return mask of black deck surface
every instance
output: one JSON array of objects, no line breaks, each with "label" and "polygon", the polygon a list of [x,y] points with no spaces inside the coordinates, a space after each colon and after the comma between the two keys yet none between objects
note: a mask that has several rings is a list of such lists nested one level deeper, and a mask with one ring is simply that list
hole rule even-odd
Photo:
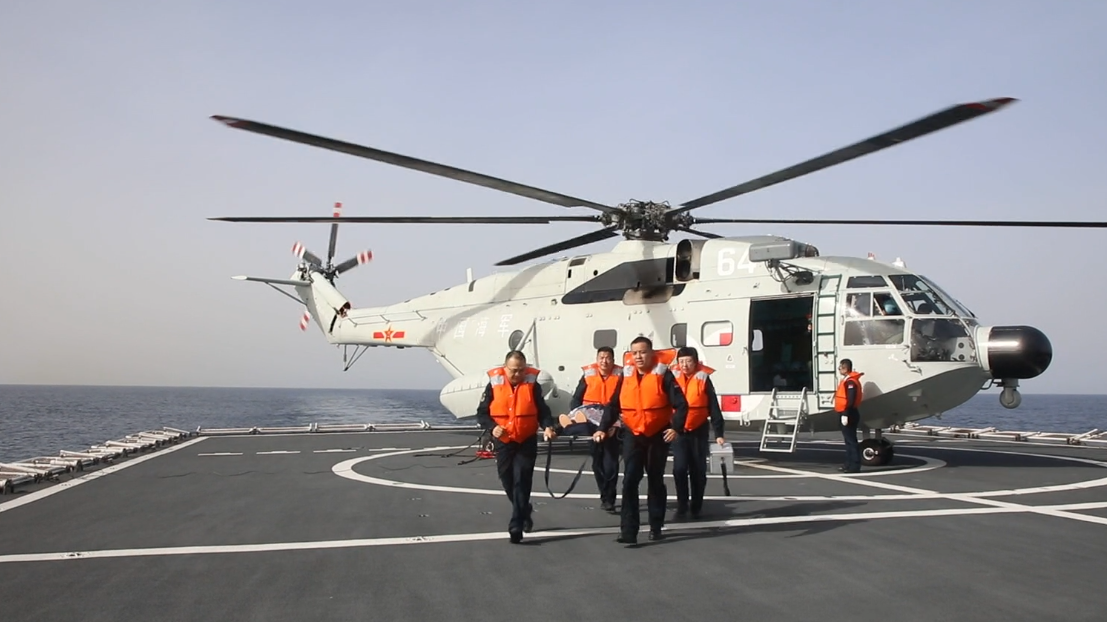
[{"label": "black deck surface", "polygon": [[[728,480],[732,496],[724,497],[721,478],[711,477],[702,520],[666,524],[667,539],[628,547],[614,542],[619,519],[600,510],[589,468],[568,498],[552,499],[543,482],[544,449],[534,478],[535,530],[519,547],[507,543],[509,506],[490,459],[460,465],[474,450],[443,458],[475,440],[472,432],[427,432],[199,437],[49,486],[0,497],[0,620],[34,620],[368,620],[677,619],[818,620],[1104,620],[1107,603],[1102,581],[1107,545],[1107,449],[898,437],[896,464],[855,475],[839,474],[840,442],[801,442],[796,454],[758,453],[754,436],[735,437],[737,463]],[[556,448],[550,486],[560,495],[585,459],[586,444]],[[676,494],[669,478],[670,517]]]}]

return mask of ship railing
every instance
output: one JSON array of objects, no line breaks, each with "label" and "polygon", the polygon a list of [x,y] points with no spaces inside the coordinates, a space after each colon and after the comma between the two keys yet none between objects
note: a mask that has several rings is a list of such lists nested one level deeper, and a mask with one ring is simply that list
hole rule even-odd
[{"label": "ship railing", "polygon": [[970,427],[927,425],[909,423],[888,428],[887,433],[906,435],[933,436],[955,438],[1041,443],[1081,446],[1107,447],[1107,432],[1097,428],[1083,433],[1066,433],[1039,431],[1006,431],[991,427],[974,428]]},{"label": "ship railing", "polygon": [[[445,424],[420,421],[418,422],[371,423],[355,423],[332,424],[315,423],[299,426],[255,426],[212,428],[197,427],[193,433],[200,436],[280,435],[284,434],[378,432],[452,431],[465,432],[480,432],[480,426],[474,423],[457,423]],[[587,442],[591,440],[590,435],[560,435],[552,442],[558,446],[567,445],[571,452],[577,442]]]},{"label": "ship railing", "polygon": [[83,470],[88,466],[110,462],[122,456],[159,447],[193,435],[189,432],[169,427],[164,427],[158,430],[149,430],[127,435],[119,439],[108,440],[82,451],[60,450],[57,455],[39,456],[13,462],[0,462],[0,495],[9,493],[18,485],[57,480],[60,475]]},{"label": "ship railing", "polygon": [[440,430],[475,431],[481,429],[475,424],[434,424],[424,421],[417,422],[325,424],[315,423],[299,426],[258,426],[211,428],[197,427],[193,433],[202,436],[250,435],[263,434],[341,433],[360,432],[400,432]]}]

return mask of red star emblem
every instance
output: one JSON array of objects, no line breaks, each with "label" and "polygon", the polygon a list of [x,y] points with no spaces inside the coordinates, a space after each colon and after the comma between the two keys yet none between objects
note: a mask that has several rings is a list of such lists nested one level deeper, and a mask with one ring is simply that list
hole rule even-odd
[{"label": "red star emblem", "polygon": [[387,343],[391,343],[394,337],[396,339],[401,339],[405,336],[405,331],[394,331],[390,325],[382,332],[377,331],[373,333],[373,339],[382,339]]}]

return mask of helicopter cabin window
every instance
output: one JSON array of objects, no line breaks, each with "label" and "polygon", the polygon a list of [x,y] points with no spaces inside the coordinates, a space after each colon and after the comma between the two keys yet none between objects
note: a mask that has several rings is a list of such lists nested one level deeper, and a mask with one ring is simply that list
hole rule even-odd
[{"label": "helicopter cabin window", "polygon": [[670,333],[670,345],[675,348],[685,347],[687,344],[687,323],[679,323],[672,326]]},{"label": "helicopter cabin window", "polygon": [[523,332],[520,330],[514,330],[510,335],[508,341],[509,350],[517,350],[524,336]]},{"label": "helicopter cabin window", "polygon": [[617,331],[613,329],[601,329],[595,331],[593,337],[593,348],[597,350],[602,347],[608,347],[614,349],[617,342]]},{"label": "helicopter cabin window", "polygon": [[811,330],[811,319],[814,301],[812,296],[793,297],[751,301],[750,312],[750,392],[770,392],[775,388],[782,391],[797,392],[804,388],[811,390],[813,386],[812,362],[813,358],[813,336]]},{"label": "helicopter cabin window", "polygon": [[733,324],[729,321],[704,322],[701,331],[701,342],[706,347],[713,347],[730,346],[733,341]]},{"label": "helicopter cabin window", "polygon": [[764,337],[762,331],[759,329],[753,329],[751,336],[751,340],[750,351],[755,352],[761,352],[764,347]]}]

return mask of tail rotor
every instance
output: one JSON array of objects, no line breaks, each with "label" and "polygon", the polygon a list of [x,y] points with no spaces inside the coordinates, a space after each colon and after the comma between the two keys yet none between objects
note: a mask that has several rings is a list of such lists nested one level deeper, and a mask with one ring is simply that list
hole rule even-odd
[{"label": "tail rotor", "polygon": [[[318,256],[311,252],[300,242],[294,243],[292,247],[293,254],[306,264],[306,268],[320,273],[333,285],[335,277],[372,260],[373,256],[371,250],[365,250],[346,260],[336,265],[333,262],[336,249],[337,237],[339,222],[333,222],[331,226],[327,258],[325,264]],[[337,218],[341,217],[342,202],[335,202],[332,217]]]}]

